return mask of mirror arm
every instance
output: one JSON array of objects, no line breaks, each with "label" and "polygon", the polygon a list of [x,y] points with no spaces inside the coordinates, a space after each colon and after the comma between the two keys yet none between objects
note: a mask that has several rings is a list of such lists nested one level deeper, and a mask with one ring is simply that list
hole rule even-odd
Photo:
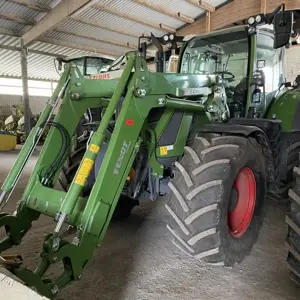
[{"label": "mirror arm", "polygon": [[285,11],[285,3],[283,3],[277,7],[271,14],[272,15],[265,15],[266,19],[268,24],[272,24],[275,16],[279,11],[280,13],[281,8],[284,13]]}]

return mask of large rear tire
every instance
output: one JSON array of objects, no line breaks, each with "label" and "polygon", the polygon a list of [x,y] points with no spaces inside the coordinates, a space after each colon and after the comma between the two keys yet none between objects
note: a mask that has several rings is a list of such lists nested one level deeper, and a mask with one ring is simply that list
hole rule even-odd
[{"label": "large rear tire", "polygon": [[245,256],[249,254],[258,236],[263,219],[263,207],[266,194],[266,163],[262,148],[255,139],[236,136],[222,136],[214,134],[206,138],[198,136],[194,140],[191,146],[186,146],[184,155],[180,162],[175,162],[175,169],[174,178],[170,181],[169,185],[172,192],[166,207],[170,215],[167,227],[173,236],[173,243],[188,254],[207,263],[230,266],[237,262],[241,262]]},{"label": "large rear tire", "polygon": [[287,264],[290,271],[290,276],[293,281],[300,285],[300,170],[299,166],[294,168],[295,183],[293,188],[289,190],[289,200],[290,198],[289,209],[286,218],[286,222],[288,226],[288,233],[286,241],[287,246],[289,250],[287,260]]},{"label": "large rear tire", "polygon": [[276,190],[271,193],[271,197],[279,202],[283,202],[287,201],[289,197],[288,194],[289,189],[293,187],[294,183],[294,178],[293,171],[294,167],[298,166],[300,162],[299,158],[300,144],[300,136],[299,132],[295,132],[291,134],[280,134],[282,135],[278,143],[274,145],[273,152],[274,157],[275,173]]},{"label": "large rear tire", "polygon": [[[63,168],[60,174],[59,181],[64,190],[67,191],[70,185],[71,184],[79,166],[84,155],[86,150],[86,145],[88,137],[85,138],[77,139],[76,143],[74,147],[69,155]],[[139,205],[139,201],[130,198],[125,196],[121,195],[118,202],[113,215],[113,219],[121,220],[129,217],[133,208],[138,205]],[[88,196],[92,187],[85,187],[83,194],[84,196]]]}]

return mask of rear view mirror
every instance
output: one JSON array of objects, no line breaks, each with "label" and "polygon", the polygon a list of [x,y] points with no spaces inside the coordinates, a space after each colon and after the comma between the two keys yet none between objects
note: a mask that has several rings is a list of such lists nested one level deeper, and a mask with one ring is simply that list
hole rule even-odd
[{"label": "rear view mirror", "polygon": [[274,17],[274,33],[275,31],[274,48],[276,49],[284,46],[289,44],[292,31],[293,23],[293,13],[291,12],[278,12]]}]

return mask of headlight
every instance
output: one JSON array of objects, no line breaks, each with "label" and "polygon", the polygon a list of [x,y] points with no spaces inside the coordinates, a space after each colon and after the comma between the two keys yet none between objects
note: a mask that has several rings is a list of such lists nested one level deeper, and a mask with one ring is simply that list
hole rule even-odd
[{"label": "headlight", "polygon": [[255,34],[256,32],[256,28],[252,26],[251,25],[248,29],[248,33],[251,34]]},{"label": "headlight", "polygon": [[170,40],[173,41],[175,37],[174,34],[170,34],[169,37]]},{"label": "headlight", "polygon": [[255,23],[255,19],[252,15],[252,17],[249,17],[248,22],[249,25],[253,25]]},{"label": "headlight", "polygon": [[168,35],[164,35],[163,38],[163,39],[166,43],[169,39],[169,36]]},{"label": "headlight", "polygon": [[255,18],[255,20],[258,24],[259,23],[262,21],[262,16],[261,15],[257,15]]}]

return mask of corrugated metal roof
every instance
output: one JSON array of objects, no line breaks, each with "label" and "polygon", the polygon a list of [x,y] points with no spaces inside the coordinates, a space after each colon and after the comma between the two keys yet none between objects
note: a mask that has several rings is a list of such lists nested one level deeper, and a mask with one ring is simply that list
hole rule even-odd
[{"label": "corrugated metal roof", "polygon": [[[159,28],[159,23],[176,29],[181,27],[187,23],[174,16],[170,16],[138,3],[134,0],[98,0],[96,3],[103,5],[104,9],[97,7],[91,6],[76,13],[76,16],[93,22],[97,22],[99,26],[87,24],[71,19],[65,21],[44,36],[58,41],[59,43],[68,42],[68,46],[74,44],[74,47],[87,47],[91,49],[96,49],[100,52],[101,50],[112,53],[112,55],[120,55],[131,49],[127,47],[113,44],[114,43],[137,45],[137,37],[143,35],[149,35],[151,31],[155,36],[162,36],[166,31]],[[29,75],[31,78],[56,79],[58,78],[53,65],[53,57],[30,53],[28,59],[28,65]],[[191,18],[195,19],[204,14],[204,10],[192,4],[185,0],[148,0],[148,2],[157,8],[161,8],[175,14],[179,12]],[[46,13],[25,6],[8,0],[0,0],[0,13],[18,17],[27,20],[34,22],[38,22]],[[0,75],[15,76],[21,76],[19,52],[0,49]],[[59,54],[68,56],[90,54],[92,53],[84,51],[37,41],[28,48],[55,54]],[[30,29],[32,26],[9,20],[0,18],[0,28],[8,29],[21,35]],[[0,35],[0,45],[16,46],[20,46],[19,38]],[[46,6],[48,8],[53,8],[62,0],[34,0],[34,3]],[[112,12],[105,11],[105,8],[112,9],[149,24],[142,24],[136,21],[130,20],[125,16],[121,17],[116,15]],[[210,4],[216,7],[228,1],[224,0],[205,0]],[[116,29],[111,31],[100,26]],[[131,33],[129,35],[123,32]],[[85,37],[91,37],[91,39]]]},{"label": "corrugated metal roof", "polygon": [[32,19],[37,21],[38,18],[43,16],[46,14],[45,13],[35,10],[32,9],[14,2],[12,2],[4,0],[0,0],[0,12],[4,14],[6,13],[9,14],[15,15],[21,18],[28,19],[28,20]]},{"label": "corrugated metal roof", "polygon": [[228,2],[229,1],[219,0],[208,0],[210,1],[205,1],[207,2],[211,5],[215,7],[217,7],[224,3]]},{"label": "corrugated metal roof", "polygon": [[[118,10],[128,14],[128,15],[140,18],[146,21],[151,22],[158,24],[162,23],[169,26],[173,28],[177,28],[185,24],[183,21],[173,18],[161,13],[137,3],[135,1],[129,0],[116,1],[108,0],[102,0],[98,2],[104,5]],[[158,0],[157,2],[160,4],[167,0],[162,1]],[[185,1],[180,0],[180,2],[184,2],[189,4]],[[175,1],[177,0],[173,0],[173,2]],[[171,7],[167,8],[170,9]]]},{"label": "corrugated metal roof", "polygon": [[[122,30],[128,30],[134,34],[139,35],[145,34],[145,35],[150,33],[151,32],[156,35],[161,35],[165,33],[165,31],[148,26],[120,17],[107,12],[102,11],[93,7],[90,7],[78,15],[84,18],[100,22],[101,24],[108,25],[115,28],[122,28]],[[119,25],[122,24],[121,26]]]},{"label": "corrugated metal roof", "polygon": [[120,55],[129,51],[131,49],[123,47],[109,44],[101,42],[99,42],[85,38],[79,37],[66,33],[54,31],[53,31],[46,34],[46,37],[58,40],[67,41],[73,43],[74,45],[78,44],[85,45],[95,48],[95,49],[99,48],[100,49],[109,50],[112,52],[112,56],[118,54],[116,55]]},{"label": "corrugated metal roof", "polygon": [[[179,12],[180,12],[185,15],[195,19],[195,18],[204,13],[204,10],[186,1],[178,0],[148,0],[148,2],[155,6],[155,7],[160,8],[160,7],[170,12],[175,14]],[[167,19],[165,19],[165,15],[163,15],[161,21],[163,23],[172,27],[177,28],[186,23],[181,21],[181,25],[178,26],[177,23],[174,22],[173,17],[171,20]],[[133,2],[129,0],[125,0],[127,1],[118,1],[119,3],[128,2]],[[136,7],[137,11],[141,9],[141,5],[140,5]],[[115,5],[113,1],[108,0],[106,1],[110,1],[113,6]],[[172,23],[167,23],[170,21]]]},{"label": "corrugated metal roof", "polygon": [[29,29],[31,27],[23,24],[17,23],[13,21],[5,19],[1,19],[0,17],[0,28],[2,28],[9,29],[13,31],[22,33]]},{"label": "corrugated metal roof", "polygon": [[[58,80],[59,76],[56,72],[54,65],[54,58],[49,56],[41,55],[29,52],[28,59],[28,74],[30,78],[35,79]],[[0,49],[0,76],[6,76],[19,77],[21,76],[20,59],[20,53],[16,51],[12,51],[4,49]],[[45,43],[41,42],[37,42],[31,45],[30,45],[29,49],[43,51],[48,53],[57,54],[68,56],[83,55],[95,55],[89,52],[79,50]],[[15,37],[11,37],[0,35],[0,44],[4,45],[13,46],[20,46],[19,38]]]},{"label": "corrugated metal roof", "polygon": [[113,41],[123,42],[125,43],[127,42],[132,44],[137,45],[138,39],[127,35],[121,34],[108,30],[86,24],[72,20],[67,20],[67,21],[63,23],[60,27],[60,29],[66,29],[71,31],[75,31],[81,34],[94,37],[95,38]]}]

